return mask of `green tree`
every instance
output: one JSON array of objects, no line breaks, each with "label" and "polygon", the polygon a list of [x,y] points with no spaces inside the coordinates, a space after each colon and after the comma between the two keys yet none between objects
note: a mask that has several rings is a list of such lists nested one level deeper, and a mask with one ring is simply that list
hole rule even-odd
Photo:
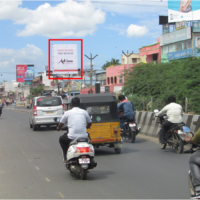
[{"label": "green tree", "polygon": [[116,66],[122,64],[118,62],[120,61],[117,59],[112,58],[110,62],[109,61],[105,61],[107,62],[102,66],[102,70],[103,68],[104,70],[108,67],[112,65]]},{"label": "green tree", "polygon": [[43,85],[39,85],[33,88],[31,86],[30,91],[30,93],[29,97],[31,98],[35,97],[39,95],[43,95],[44,86]]},{"label": "green tree", "polygon": [[134,91],[134,95],[132,95],[130,99],[135,105],[138,110],[142,109],[141,106],[142,99],[149,99],[148,101],[152,101],[150,99],[153,98],[153,106],[152,107],[160,109],[165,105],[168,96],[173,95],[176,97],[178,103],[180,103],[185,110],[185,98],[188,97],[188,111],[198,113],[200,113],[199,99],[200,89],[200,58],[195,58],[192,57],[183,59],[175,60],[165,63],[160,63],[156,64],[152,63],[144,64],[140,64],[135,67],[130,69],[129,74],[123,74],[126,75],[125,82],[123,90],[124,94],[128,96]]}]

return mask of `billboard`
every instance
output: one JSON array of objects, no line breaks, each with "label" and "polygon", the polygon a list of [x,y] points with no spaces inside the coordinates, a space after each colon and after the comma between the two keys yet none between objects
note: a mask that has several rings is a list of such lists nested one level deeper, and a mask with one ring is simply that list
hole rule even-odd
[{"label": "billboard", "polygon": [[199,20],[200,18],[200,4],[198,0],[168,0],[168,21],[169,23],[173,22],[184,21],[182,20],[188,21]]},{"label": "billboard", "polygon": [[78,61],[77,48],[77,44],[53,44],[52,46],[52,50],[53,58],[52,56],[53,70],[53,74],[78,74]]},{"label": "billboard", "polygon": [[194,37],[194,56],[199,57],[200,57],[200,36],[198,37]]},{"label": "billboard", "polygon": [[160,38],[160,46],[164,46],[164,45],[173,43],[189,39],[191,39],[192,35],[191,31],[191,27],[187,27],[187,28],[176,31],[161,35]]},{"label": "billboard", "polygon": [[173,60],[177,59],[184,58],[188,57],[193,56],[193,49],[191,48],[192,49],[188,49],[180,51],[169,53],[167,55],[167,60]]},{"label": "billboard", "polygon": [[184,21],[180,21],[182,22],[176,22],[175,25],[176,30],[178,30],[186,28],[186,22]]},{"label": "billboard", "polygon": [[32,81],[34,77],[34,65],[16,65],[16,81],[19,82],[32,82]]}]

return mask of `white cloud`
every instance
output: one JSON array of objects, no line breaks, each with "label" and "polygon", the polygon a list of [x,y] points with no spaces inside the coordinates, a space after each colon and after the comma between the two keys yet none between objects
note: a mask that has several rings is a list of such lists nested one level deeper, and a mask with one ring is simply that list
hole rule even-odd
[{"label": "white cloud", "polygon": [[7,1],[0,1],[0,19],[8,19],[13,20],[15,24],[20,24],[25,25],[25,29],[18,31],[17,36],[28,36],[37,34],[53,38],[74,36],[78,37],[82,37],[89,34],[92,35],[95,30],[97,29],[97,25],[104,23],[106,14],[101,9],[97,9],[88,1],[82,3],[78,3],[72,0],[68,0],[65,2],[60,3],[53,7],[49,3],[45,3],[40,6],[36,9],[32,10],[25,8],[19,7],[22,3],[22,1],[13,2]]},{"label": "white cloud", "polygon": [[[153,1],[147,0],[130,0],[126,1],[122,0],[108,0],[110,1],[104,0],[105,1],[101,0],[102,1],[96,0],[91,0],[91,1],[97,8],[101,7],[104,11],[112,13],[117,14],[134,17],[140,19],[147,19],[149,18],[149,14],[154,14],[155,12],[158,16],[161,15],[167,15],[168,4],[168,0],[161,0],[163,1],[157,0],[151,0]],[[81,0],[79,1],[83,1],[85,0]]]},{"label": "white cloud", "polygon": [[132,24],[127,28],[127,36],[130,37],[140,37],[146,35],[149,31],[147,27],[145,26],[140,26]]},{"label": "white cloud", "polygon": [[113,13],[110,14],[114,17],[115,17],[115,14]]},{"label": "white cloud", "polygon": [[15,72],[16,70],[16,65],[19,64],[34,64],[35,66],[35,71],[39,71],[39,70],[43,71],[46,69],[44,68],[47,63],[45,63],[45,61],[47,62],[47,59],[44,54],[43,51],[34,45],[30,44],[27,44],[26,47],[22,48],[18,50],[10,49],[0,49],[0,70],[3,71]]}]

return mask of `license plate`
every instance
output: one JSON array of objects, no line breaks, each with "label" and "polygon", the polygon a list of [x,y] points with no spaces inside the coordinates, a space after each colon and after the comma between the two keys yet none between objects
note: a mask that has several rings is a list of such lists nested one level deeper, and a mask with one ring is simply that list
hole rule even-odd
[{"label": "license plate", "polygon": [[90,162],[90,158],[79,158],[79,164],[89,164]]},{"label": "license plate", "polygon": [[129,124],[129,127],[136,127],[136,124],[134,122],[133,124]]},{"label": "license plate", "polygon": [[53,114],[57,112],[54,111],[47,111],[49,112],[45,112],[45,114]]}]

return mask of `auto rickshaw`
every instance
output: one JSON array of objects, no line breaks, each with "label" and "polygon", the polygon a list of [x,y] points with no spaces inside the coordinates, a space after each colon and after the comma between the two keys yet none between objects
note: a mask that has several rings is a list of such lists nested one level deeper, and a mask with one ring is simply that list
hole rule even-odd
[{"label": "auto rickshaw", "polygon": [[[94,147],[98,148],[101,146],[107,146],[114,149],[117,154],[121,154],[122,142],[120,132],[118,116],[117,105],[117,99],[115,95],[114,94],[106,93],[99,93],[95,94],[80,94],[75,96],[80,98],[80,108],[85,109],[89,114],[92,120],[92,125],[90,129],[88,129],[88,133],[90,134],[91,141]],[[66,105],[66,109],[69,110],[70,108],[71,98]]]}]

